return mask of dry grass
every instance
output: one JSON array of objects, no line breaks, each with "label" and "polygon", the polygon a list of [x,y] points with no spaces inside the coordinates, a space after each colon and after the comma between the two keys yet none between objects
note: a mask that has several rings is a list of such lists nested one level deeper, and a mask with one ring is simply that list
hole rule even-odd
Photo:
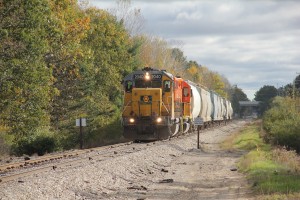
[{"label": "dry grass", "polygon": [[4,157],[7,157],[9,155],[10,149],[9,145],[7,145],[4,141],[3,137],[0,136],[0,159]]},{"label": "dry grass", "polygon": [[280,194],[264,195],[260,195],[255,198],[258,200],[299,200],[300,198],[300,193],[295,193],[293,194]]},{"label": "dry grass", "polygon": [[8,127],[6,126],[0,125],[0,158],[2,158],[8,156],[10,151],[10,148],[8,144],[6,144],[5,140],[5,136],[8,129]]},{"label": "dry grass", "polygon": [[300,172],[300,156],[298,155],[297,155],[296,151],[289,151],[284,148],[277,148],[273,150],[272,149],[272,154],[273,160],[274,160],[279,163],[285,166],[291,170],[291,172],[299,174]]}]

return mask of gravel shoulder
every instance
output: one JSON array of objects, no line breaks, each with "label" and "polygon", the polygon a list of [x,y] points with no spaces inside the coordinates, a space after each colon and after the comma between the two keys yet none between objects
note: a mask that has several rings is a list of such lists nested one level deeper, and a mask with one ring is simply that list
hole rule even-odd
[{"label": "gravel shoulder", "polygon": [[[241,155],[240,153],[226,152],[219,148],[219,143],[244,125],[245,121],[235,121],[225,126],[203,131],[200,135],[201,149],[196,149],[197,135],[195,133],[170,140],[154,142],[156,145],[132,144],[138,146],[146,146],[148,147],[140,151],[114,157],[108,160],[88,160],[79,166],[73,167],[58,168],[39,174],[17,180],[4,183],[0,183],[0,199],[251,199],[251,192],[244,176],[235,170],[237,161]],[[128,148],[137,148],[129,145]]]}]

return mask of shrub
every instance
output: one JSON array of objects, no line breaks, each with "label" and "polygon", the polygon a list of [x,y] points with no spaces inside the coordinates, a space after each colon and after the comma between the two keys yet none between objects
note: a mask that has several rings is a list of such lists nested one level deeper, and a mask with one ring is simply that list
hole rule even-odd
[{"label": "shrub", "polygon": [[292,149],[300,153],[300,114],[296,111],[295,107],[295,103],[292,99],[288,98],[276,98],[273,102],[271,109],[265,113],[263,120],[263,127],[266,132],[264,136],[265,141],[272,143],[272,144],[284,146],[288,149]]},{"label": "shrub", "polygon": [[19,139],[16,143],[12,145],[12,150],[11,148],[12,153],[18,156],[20,156],[24,154],[29,155],[36,153],[40,156],[46,154],[44,153],[48,153],[52,152],[57,149],[57,143],[52,133],[47,130],[43,129],[45,130],[39,130],[33,135]]},{"label": "shrub", "polygon": [[111,121],[109,125],[106,126],[94,131],[90,131],[90,132],[84,135],[84,144],[85,148],[87,148],[105,145],[111,144],[118,143],[123,141],[124,143],[124,139],[122,136],[122,129],[121,124],[119,118],[116,117],[114,121]]},{"label": "shrub", "polygon": [[9,148],[9,146],[5,141],[4,137],[0,134],[0,157],[6,155],[8,155],[9,151],[10,146]]},{"label": "shrub", "polygon": [[280,163],[290,169],[292,173],[300,173],[300,158],[296,153],[295,151],[289,151],[284,148],[277,148],[273,150],[272,151],[272,156],[273,160],[274,160],[278,163]]}]

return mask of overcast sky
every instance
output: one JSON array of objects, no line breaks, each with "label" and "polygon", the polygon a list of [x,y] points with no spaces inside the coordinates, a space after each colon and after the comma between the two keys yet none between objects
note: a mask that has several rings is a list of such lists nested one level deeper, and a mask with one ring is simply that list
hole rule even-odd
[{"label": "overcast sky", "polygon": [[[156,0],[142,1],[132,0],[132,6],[136,8],[140,8],[145,21],[144,32],[161,37],[168,41],[177,41],[188,60],[196,60],[199,64],[207,66],[210,70],[215,71],[227,77],[231,84],[235,84],[245,92],[249,99],[253,99],[255,92],[265,85],[271,85],[278,87],[291,83],[300,71],[300,1],[258,0],[222,0],[190,0],[174,1],[170,0],[160,1]],[[111,0],[90,0],[91,4],[99,8],[107,9],[115,6],[117,1]]]}]

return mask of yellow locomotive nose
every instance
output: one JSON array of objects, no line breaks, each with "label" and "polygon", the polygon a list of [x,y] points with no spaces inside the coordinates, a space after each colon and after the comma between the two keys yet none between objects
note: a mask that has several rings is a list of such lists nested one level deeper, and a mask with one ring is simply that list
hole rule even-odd
[{"label": "yellow locomotive nose", "polygon": [[161,115],[162,99],[162,92],[161,88],[133,88],[132,94],[132,111],[139,117],[144,117],[148,116],[150,117],[154,113],[159,116]]}]

